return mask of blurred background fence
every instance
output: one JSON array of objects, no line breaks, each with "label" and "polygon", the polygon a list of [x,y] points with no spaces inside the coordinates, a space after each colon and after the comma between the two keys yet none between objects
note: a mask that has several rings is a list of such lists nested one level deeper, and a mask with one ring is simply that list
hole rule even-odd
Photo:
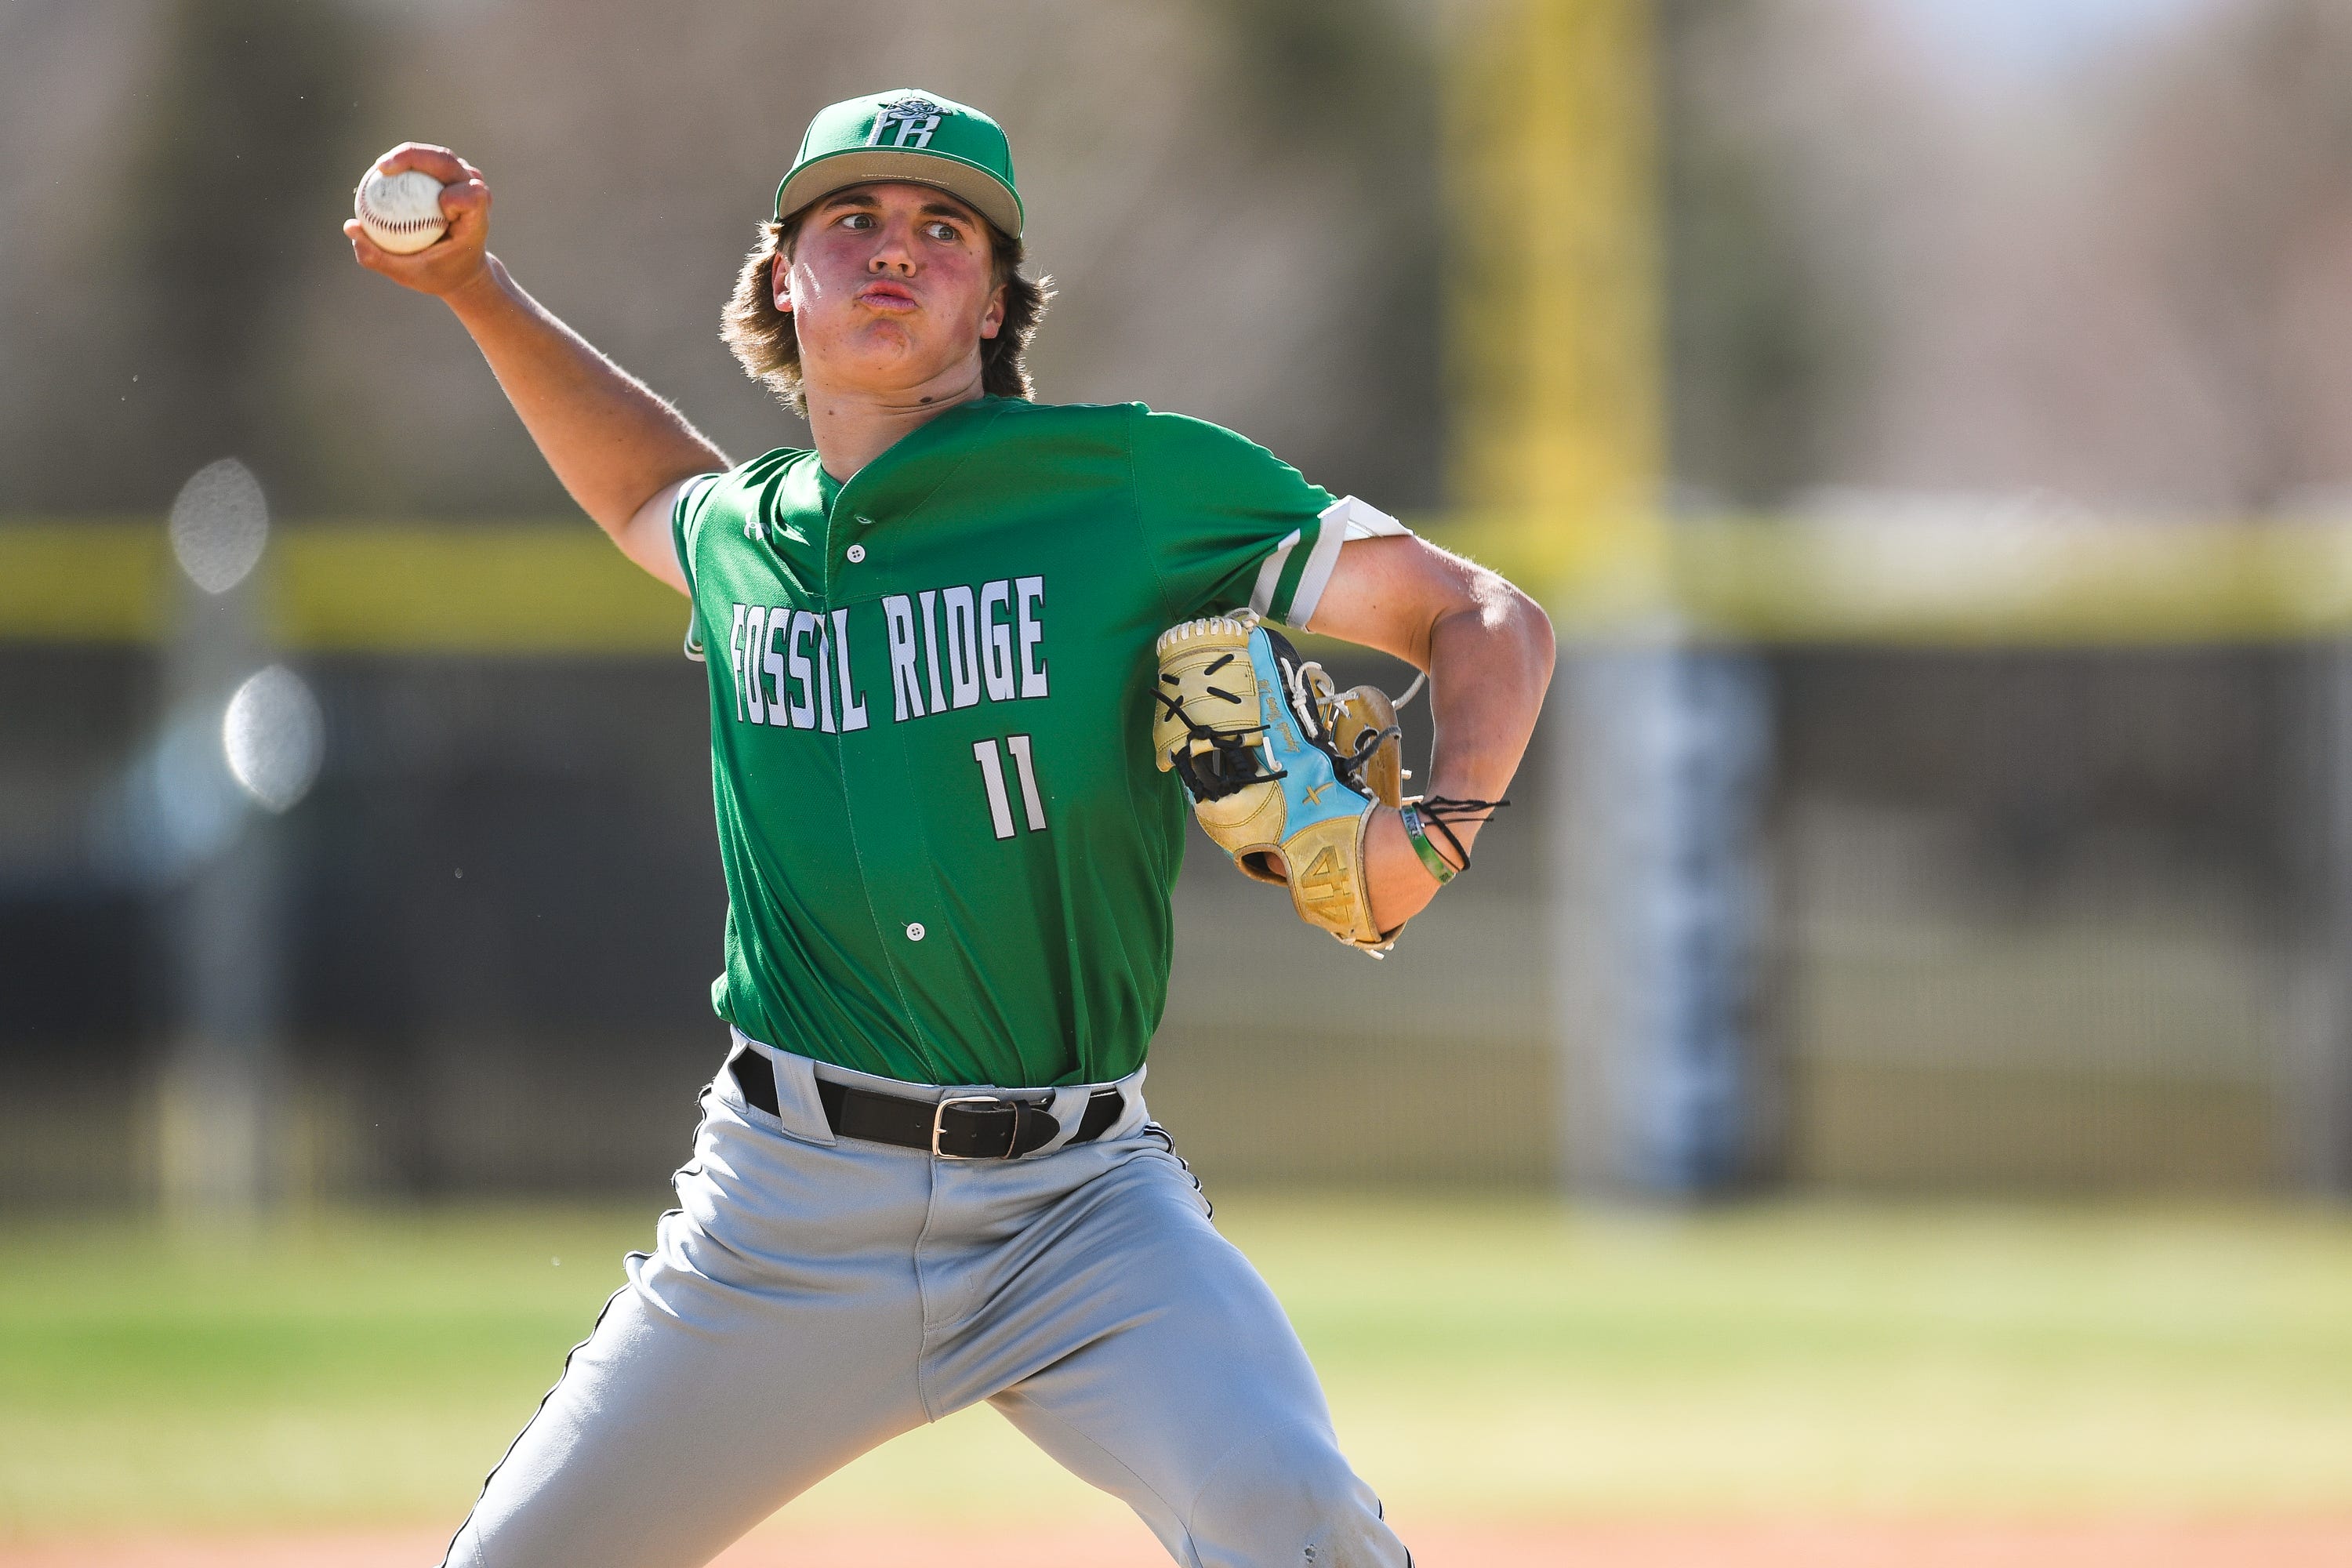
[{"label": "blurred background fence", "polygon": [[[1152,1104],[1211,1180],[1653,1191],[2343,1191],[2352,1167],[2352,537],[2339,529],[2352,438],[2352,16],[2325,0],[2155,0],[2013,6],[1919,0],[1034,3],[1000,37],[943,0],[898,6],[889,37],[814,5],[117,0],[15,6],[0,26],[0,1203],[126,1204],[236,1188],[335,1195],[652,1190],[677,1161],[724,1038],[704,1003],[720,938],[700,669],[677,657],[679,601],[637,581],[562,504],[461,333],[350,265],[336,228],[351,177],[401,136],[451,142],[490,171],[499,254],[552,305],[741,455],[803,437],[724,357],[716,307],[805,114],[845,93],[906,79],[1005,111],[1058,299],[1040,344],[1041,396],[1142,399],[1233,424],[1331,487],[1402,512],[1541,591],[1565,634],[1561,679],[1512,805],[1468,876],[1377,965],[1300,930],[1279,894],[1239,884],[1197,840],[1181,886],[1174,990],[1153,1058]],[[218,595],[188,585],[206,547],[258,552]]]}]

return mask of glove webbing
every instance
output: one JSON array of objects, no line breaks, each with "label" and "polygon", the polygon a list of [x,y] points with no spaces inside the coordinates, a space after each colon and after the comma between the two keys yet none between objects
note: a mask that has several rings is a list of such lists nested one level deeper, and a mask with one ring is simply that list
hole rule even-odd
[{"label": "glove webbing", "polygon": [[[1264,727],[1258,724],[1239,731],[1223,731],[1192,721],[1181,698],[1155,688],[1153,694],[1171,718],[1185,729],[1189,741],[1206,741],[1222,762],[1247,760],[1251,765],[1248,777],[1222,766],[1213,774],[1194,765],[1189,747],[1178,752],[1171,760],[1197,800],[1222,799],[1255,784],[1287,777],[1286,770],[1265,766],[1253,742],[1242,739],[1242,735],[1263,736]],[[1213,685],[1204,685],[1205,692],[1239,706],[1243,700],[1238,695]],[[1239,656],[1226,652],[1200,672],[1203,678],[1215,673]],[[1162,674],[1161,682],[1177,685],[1177,677]]]}]

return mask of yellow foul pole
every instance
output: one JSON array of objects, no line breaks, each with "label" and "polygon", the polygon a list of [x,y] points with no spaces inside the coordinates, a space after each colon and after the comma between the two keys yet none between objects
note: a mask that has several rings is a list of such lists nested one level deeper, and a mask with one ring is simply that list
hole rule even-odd
[{"label": "yellow foul pole", "polygon": [[1663,567],[1661,506],[1664,457],[1653,0],[1483,0],[1465,10],[1448,80],[1450,393],[1454,505],[1468,525],[1464,537],[1566,606],[1618,615],[1658,602]]}]

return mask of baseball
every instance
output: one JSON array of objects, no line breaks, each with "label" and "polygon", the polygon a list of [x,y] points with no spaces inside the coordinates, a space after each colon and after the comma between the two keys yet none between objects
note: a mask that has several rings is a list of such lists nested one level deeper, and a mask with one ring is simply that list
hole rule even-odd
[{"label": "baseball", "polygon": [[399,255],[420,251],[436,242],[448,227],[438,205],[443,184],[420,171],[410,170],[390,174],[372,169],[356,190],[354,214],[371,240],[382,250]]}]

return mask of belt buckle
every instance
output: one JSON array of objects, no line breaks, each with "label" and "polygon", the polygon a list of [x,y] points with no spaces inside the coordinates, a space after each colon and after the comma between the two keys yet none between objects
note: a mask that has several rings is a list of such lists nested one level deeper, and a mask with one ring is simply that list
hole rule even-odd
[{"label": "belt buckle", "polygon": [[[941,1146],[945,1112],[949,1108],[961,1105],[1003,1106],[1012,1103],[1003,1097],[988,1095],[947,1097],[936,1104],[930,1142],[930,1152],[935,1158],[951,1160],[971,1160],[989,1156],[954,1154],[944,1151]],[[1018,1123],[1016,1111],[1016,1135]]]}]

